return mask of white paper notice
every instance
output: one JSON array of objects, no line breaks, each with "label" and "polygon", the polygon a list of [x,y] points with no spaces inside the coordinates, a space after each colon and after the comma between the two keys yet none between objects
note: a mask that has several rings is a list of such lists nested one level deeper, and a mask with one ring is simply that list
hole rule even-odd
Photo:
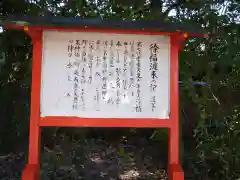
[{"label": "white paper notice", "polygon": [[169,118],[169,103],[170,56],[170,41],[168,36],[152,35],[114,34],[104,33],[66,32],[48,31],[44,31],[43,36],[42,82],[41,87],[41,117],[50,116],[74,116],[88,118],[155,118],[164,119]]}]

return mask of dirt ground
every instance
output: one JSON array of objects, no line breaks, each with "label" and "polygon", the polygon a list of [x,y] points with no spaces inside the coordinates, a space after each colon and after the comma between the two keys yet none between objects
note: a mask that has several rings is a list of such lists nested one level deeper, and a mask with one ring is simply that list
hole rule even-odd
[{"label": "dirt ground", "polygon": [[[116,143],[111,143],[98,139],[86,139],[80,142],[79,141],[71,142],[64,140],[61,141],[52,148],[47,147],[43,147],[41,158],[41,179],[46,180],[114,180],[139,180],[143,179],[150,180],[160,179],[164,180],[167,179],[165,170],[166,164],[160,161],[163,156],[156,148],[160,148],[150,145],[144,145],[140,146],[130,142]],[[21,172],[26,162],[26,153],[17,153],[0,157],[0,180],[19,180]]]}]

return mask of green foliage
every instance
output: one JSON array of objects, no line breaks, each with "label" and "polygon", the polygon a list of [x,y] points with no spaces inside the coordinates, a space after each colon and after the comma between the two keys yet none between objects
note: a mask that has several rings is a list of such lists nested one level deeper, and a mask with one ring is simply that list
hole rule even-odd
[{"label": "green foliage", "polygon": [[[184,0],[170,1],[152,0],[148,1],[142,0],[106,0],[90,1],[84,0],[80,1],[46,0],[34,1],[16,0],[6,0],[0,3],[0,15],[13,13],[20,14],[52,16],[52,15],[74,17],[74,16],[108,19],[128,19],[132,20],[143,19],[147,20],[158,19],[186,23],[199,23],[212,35],[206,39],[192,39],[188,41],[180,57],[180,77],[184,85],[181,89],[181,115],[183,147],[184,151],[184,166],[187,179],[212,180],[231,180],[240,178],[240,106],[240,100],[239,96],[240,90],[240,28],[239,24],[240,4],[239,0]],[[31,43],[25,34],[15,31],[0,33],[0,141],[1,153],[23,149],[27,146],[27,139],[29,119],[29,108],[31,73]],[[166,130],[142,131],[134,129],[128,130],[119,130],[113,129],[110,138],[106,131],[98,129],[92,130],[87,129],[83,131],[64,131],[66,136],[72,134],[80,139],[90,136],[94,137],[97,135],[109,138],[113,141],[124,134],[131,138],[142,137],[148,140],[146,144],[155,144],[161,142],[162,146],[167,147],[167,134]],[[56,134],[59,129],[55,129],[43,140],[43,144],[52,144],[56,141],[52,134]],[[50,156],[44,156],[45,161],[55,162],[42,167],[55,167],[57,155]],[[117,150],[119,157],[131,159],[133,155],[126,152],[122,147]],[[205,81],[209,86],[200,87],[190,85],[194,81]],[[83,151],[78,150],[78,156],[82,158]],[[71,164],[73,160],[62,163]],[[75,176],[75,172],[68,174]],[[63,146],[70,147],[69,143]],[[169,14],[174,15],[169,18]]]}]

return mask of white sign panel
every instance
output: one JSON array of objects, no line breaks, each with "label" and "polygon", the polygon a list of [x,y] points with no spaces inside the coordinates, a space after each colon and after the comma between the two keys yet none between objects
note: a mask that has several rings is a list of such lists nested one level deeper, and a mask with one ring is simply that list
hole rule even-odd
[{"label": "white sign panel", "polygon": [[42,83],[41,86],[41,117],[50,116],[74,116],[88,118],[169,118],[169,103],[170,51],[170,42],[169,37],[157,35],[143,35],[121,34],[97,33],[45,31],[43,35]]}]

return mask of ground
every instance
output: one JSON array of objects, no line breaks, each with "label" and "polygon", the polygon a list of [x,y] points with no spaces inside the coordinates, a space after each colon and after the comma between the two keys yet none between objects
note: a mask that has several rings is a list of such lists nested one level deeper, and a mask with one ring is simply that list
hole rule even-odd
[{"label": "ground", "polygon": [[[144,144],[148,142],[144,140],[140,143],[135,143],[120,141],[122,142],[109,142],[99,139],[88,139],[78,141],[71,141],[64,140],[60,141],[51,148],[44,146],[42,150],[41,159],[41,179],[48,180],[77,180],[81,179],[88,180],[134,180],[147,179],[152,180],[158,179],[166,180],[166,173],[165,169],[166,165],[166,158],[164,159],[160,149],[162,148],[155,145]],[[0,180],[18,180],[22,170],[26,162],[26,153],[16,153],[0,157]]]}]

